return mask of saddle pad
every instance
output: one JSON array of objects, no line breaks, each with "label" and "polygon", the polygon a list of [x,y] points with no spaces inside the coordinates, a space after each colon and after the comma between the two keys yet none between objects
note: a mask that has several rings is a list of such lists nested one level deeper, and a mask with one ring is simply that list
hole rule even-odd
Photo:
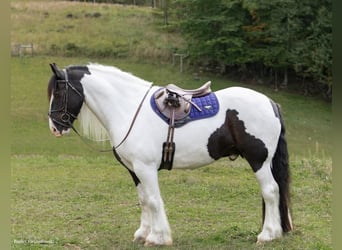
[{"label": "saddle pad", "polygon": [[[201,109],[201,111],[197,110],[194,106],[195,105],[191,105],[191,109],[189,115],[186,117],[180,120],[175,120],[175,128],[180,127],[184,125],[189,122],[194,121],[201,119],[209,118],[214,116],[218,113],[219,109],[219,103],[216,95],[212,92],[202,97],[194,97],[190,100],[193,102]],[[168,124],[169,124],[169,118],[162,114],[159,110],[156,104],[154,97],[154,95],[152,95],[150,100],[151,106],[155,113],[159,116]]]}]

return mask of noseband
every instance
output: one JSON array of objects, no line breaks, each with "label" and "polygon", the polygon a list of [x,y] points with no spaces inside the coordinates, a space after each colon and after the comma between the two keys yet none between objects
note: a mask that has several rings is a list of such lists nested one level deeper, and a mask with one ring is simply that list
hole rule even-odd
[{"label": "noseband", "polygon": [[[63,106],[59,109],[50,110],[48,114],[48,115],[53,122],[64,127],[69,128],[73,128],[73,127],[71,120],[71,116],[73,119],[77,119],[77,114],[74,114],[69,111],[68,110],[68,97],[69,89],[73,90],[74,92],[82,98],[82,102],[84,99],[84,95],[80,92],[69,82],[68,77],[66,70],[64,71],[65,79],[63,80],[56,80],[56,85],[59,83],[65,83],[65,94],[64,99]],[[52,114],[56,112],[62,112],[60,118],[61,122],[52,117]]]}]

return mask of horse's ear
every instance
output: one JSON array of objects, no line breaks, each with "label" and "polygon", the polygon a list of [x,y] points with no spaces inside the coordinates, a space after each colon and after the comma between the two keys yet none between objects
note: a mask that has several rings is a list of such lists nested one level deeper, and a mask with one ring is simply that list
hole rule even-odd
[{"label": "horse's ear", "polygon": [[56,76],[57,78],[62,79],[63,79],[63,75],[61,71],[56,64],[57,63],[51,63],[50,66],[53,72]]}]

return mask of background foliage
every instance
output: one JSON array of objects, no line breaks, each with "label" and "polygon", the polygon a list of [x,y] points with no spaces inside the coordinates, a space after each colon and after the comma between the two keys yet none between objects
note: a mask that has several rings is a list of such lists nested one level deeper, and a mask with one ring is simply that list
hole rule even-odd
[{"label": "background foliage", "polygon": [[210,1],[200,0],[189,1],[185,0],[175,0],[173,6],[178,16],[183,35],[187,38],[190,54],[196,62],[212,66],[219,65],[221,72],[232,71],[262,79],[267,75],[272,80],[287,85],[289,76],[300,77],[304,83],[302,87],[304,91],[310,91],[310,86],[305,85],[305,78],[316,83],[316,89],[320,89],[324,95],[331,98],[332,76],[332,2],[328,0],[306,0],[302,1],[288,0],[259,1],[255,0],[214,0]]},{"label": "background foliage", "polygon": [[[11,5],[17,11],[35,11],[42,21],[22,31],[22,34],[31,36],[31,41],[35,42],[35,50],[45,54],[69,56],[109,57],[131,57],[154,61],[170,61],[173,53],[178,52],[186,54],[194,70],[199,72],[208,71],[219,73],[248,83],[270,84],[275,88],[291,87],[306,95],[319,95],[331,101],[332,96],[332,0],[279,0],[267,1],[245,0],[111,0],[81,1],[84,6],[88,6],[88,10],[80,8],[57,13],[52,9],[43,11],[38,2],[20,10],[19,6]],[[70,34],[77,30],[98,38],[95,40],[70,38]],[[51,26],[47,26],[48,20],[57,15],[63,15]],[[132,7],[123,9],[108,7],[114,3]],[[63,9],[63,1],[56,1],[52,7]],[[33,37],[34,30],[46,30],[38,37]],[[27,15],[25,22],[34,21]],[[89,3],[104,3],[100,6]],[[16,19],[13,26],[16,27]]]}]

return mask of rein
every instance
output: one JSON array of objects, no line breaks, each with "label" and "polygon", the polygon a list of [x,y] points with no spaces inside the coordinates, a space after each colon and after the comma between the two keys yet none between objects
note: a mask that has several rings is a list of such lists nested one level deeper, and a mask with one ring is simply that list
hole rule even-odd
[{"label": "rein", "polygon": [[77,130],[73,125],[72,123],[69,123],[70,128],[72,128],[72,129],[79,137],[84,143],[85,144],[90,148],[95,151],[97,151],[101,153],[107,152],[111,152],[113,150],[111,149],[103,149],[105,150],[98,149],[93,146],[89,143],[88,142]]},{"label": "rein", "polygon": [[116,149],[120,147],[124,142],[126,140],[132,129],[137,117],[144,102],[147,96],[153,85],[152,83],[149,88],[146,92],[137,109],[135,114],[133,118],[130,126],[125,136],[122,140],[118,145],[114,147]]},{"label": "rein", "polygon": [[[153,85],[152,84],[146,92],[137,109],[132,120],[129,128],[126,134],[119,144],[118,145],[113,148],[116,149],[120,147],[128,137],[133,127],[137,117],[144,102],[147,96]],[[69,125],[72,129],[81,139],[84,143],[94,150],[101,152],[112,152],[113,149],[101,150],[99,150],[94,147],[86,141],[82,135],[80,135],[80,134],[70,121],[69,119]]]}]

